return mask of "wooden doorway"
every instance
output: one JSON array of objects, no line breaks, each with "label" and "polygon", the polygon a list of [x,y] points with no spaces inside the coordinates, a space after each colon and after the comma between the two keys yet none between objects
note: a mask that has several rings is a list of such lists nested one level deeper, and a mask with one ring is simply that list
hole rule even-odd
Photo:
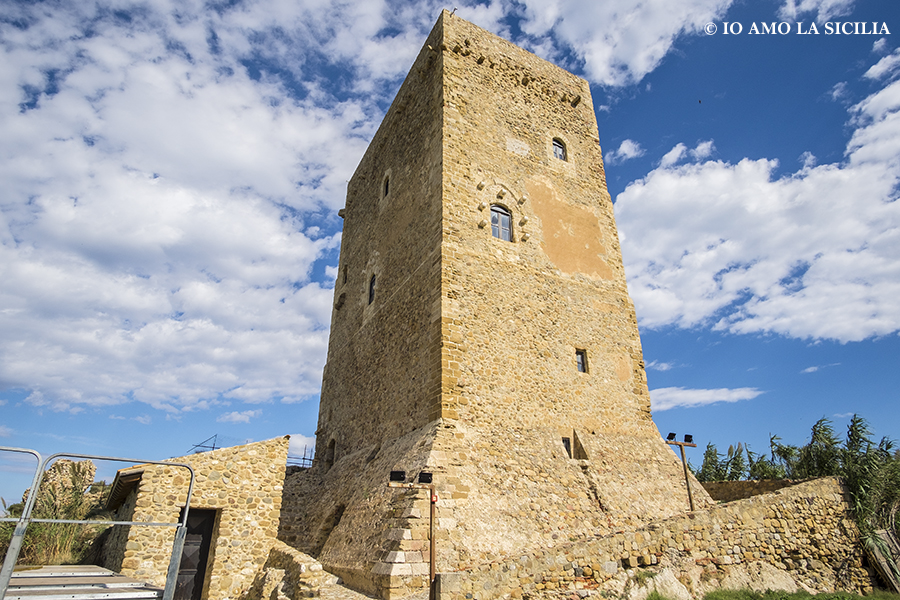
[{"label": "wooden doorway", "polygon": [[175,589],[174,600],[201,600],[215,527],[217,510],[212,509],[195,509],[191,508],[188,515],[186,536]]}]

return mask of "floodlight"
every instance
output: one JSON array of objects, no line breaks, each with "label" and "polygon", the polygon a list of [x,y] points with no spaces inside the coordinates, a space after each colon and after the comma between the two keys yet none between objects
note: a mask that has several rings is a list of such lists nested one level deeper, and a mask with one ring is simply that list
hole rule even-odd
[{"label": "floodlight", "polygon": [[674,441],[676,438],[676,433],[670,432],[667,437],[667,441]]},{"label": "floodlight", "polygon": [[406,471],[391,471],[389,481],[394,482],[405,482],[406,478]]},{"label": "floodlight", "polygon": [[418,483],[423,484],[431,484],[433,479],[433,474],[429,472],[420,472],[418,476]]},{"label": "floodlight", "polygon": [[685,434],[684,438],[684,442],[687,443],[693,443],[693,438],[691,434]]}]

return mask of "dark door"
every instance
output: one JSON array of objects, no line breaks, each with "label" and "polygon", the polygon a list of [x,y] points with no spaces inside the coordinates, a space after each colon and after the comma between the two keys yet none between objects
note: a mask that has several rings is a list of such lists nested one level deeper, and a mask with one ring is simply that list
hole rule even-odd
[{"label": "dark door", "polygon": [[216,514],[216,510],[204,509],[191,509],[188,516],[186,536],[175,589],[174,600],[200,600],[211,546]]}]

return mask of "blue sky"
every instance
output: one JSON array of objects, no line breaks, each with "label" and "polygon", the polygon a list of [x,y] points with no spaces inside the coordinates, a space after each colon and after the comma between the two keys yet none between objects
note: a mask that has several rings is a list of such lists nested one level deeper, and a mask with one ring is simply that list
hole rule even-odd
[{"label": "blue sky", "polygon": [[[441,8],[438,2],[325,2],[308,0],[5,2],[0,9],[0,446],[153,459],[182,455],[216,433],[226,445],[292,433],[298,452],[314,433],[327,337],[346,183]],[[803,444],[811,424],[825,415],[841,432],[854,411],[869,419],[875,437],[899,437],[900,277],[900,48],[900,7],[894,0],[682,0],[579,2],[559,0],[493,0],[455,4],[458,14],[584,77],[590,82],[631,292],[639,318],[655,418],[661,432],[692,433],[701,447],[689,455],[696,464],[709,440],[723,449],[739,441],[765,452],[770,434]],[[29,483],[27,461],[0,456],[0,496],[12,502]],[[784,34],[750,33],[783,23]],[[819,34],[800,34],[816,22]]]}]

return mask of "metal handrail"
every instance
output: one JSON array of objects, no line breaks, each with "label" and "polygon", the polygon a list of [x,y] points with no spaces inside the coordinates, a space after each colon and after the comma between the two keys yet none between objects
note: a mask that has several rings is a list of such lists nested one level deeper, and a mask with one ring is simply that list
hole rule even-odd
[{"label": "metal handrail", "polygon": [[[42,460],[40,454],[35,450],[0,446],[0,451],[5,451],[31,454],[38,458],[38,464],[22,515],[17,519],[3,517],[0,521],[17,522],[0,574],[0,599],[4,598],[18,557],[27,527],[32,522],[153,526],[163,526],[176,527],[175,537],[170,561],[167,572],[166,584],[162,600],[173,600],[178,570],[180,564],[186,532],[186,525],[195,478],[194,471],[190,465],[183,463],[68,453],[56,453]],[[191,475],[185,504],[180,521],[173,523],[119,521],[75,520],[30,518],[35,505],[39,488],[48,464],[61,457],[160,465],[186,468]]]}]

